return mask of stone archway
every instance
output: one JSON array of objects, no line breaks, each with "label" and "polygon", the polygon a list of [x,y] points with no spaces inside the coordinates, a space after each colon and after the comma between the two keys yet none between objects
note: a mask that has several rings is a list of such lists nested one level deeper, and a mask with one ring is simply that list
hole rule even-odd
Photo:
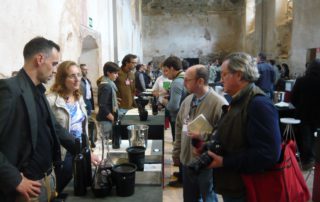
[{"label": "stone archway", "polygon": [[101,66],[100,62],[101,54],[101,48],[99,45],[101,40],[100,35],[99,33],[93,31],[86,28],[82,28],[81,31],[81,38],[82,44],[81,53],[79,59],[79,64],[83,64],[82,63],[86,64],[89,70],[88,73],[88,77],[92,83],[94,89],[96,89],[96,81],[102,74],[102,72],[100,72]]}]

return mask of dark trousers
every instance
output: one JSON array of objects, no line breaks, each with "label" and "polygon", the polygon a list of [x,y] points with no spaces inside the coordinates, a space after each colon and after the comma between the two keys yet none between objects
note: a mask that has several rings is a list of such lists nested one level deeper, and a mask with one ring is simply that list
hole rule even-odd
[{"label": "dark trousers", "polygon": [[95,142],[94,131],[95,125],[93,121],[91,120],[89,120],[88,125],[88,131],[89,141],[91,142],[91,146],[94,147],[95,144],[93,143]]},{"label": "dark trousers", "polygon": [[314,161],[314,143],[315,141],[314,132],[316,132],[317,128],[314,124],[308,123],[303,123],[302,121],[300,129],[302,141],[301,158],[303,164],[306,164],[311,162]]},{"label": "dark trousers", "polygon": [[62,164],[62,166],[60,174],[59,182],[57,182],[57,189],[58,193],[62,192],[64,188],[68,185],[72,178],[73,174],[72,170],[73,158],[74,158],[72,154],[68,152],[67,152],[64,160]]},{"label": "dark trousers", "polygon": [[183,194],[184,202],[200,202],[204,201],[213,202],[218,202],[217,196],[216,195],[214,191],[213,182],[213,173],[212,169],[203,169],[198,173],[196,174],[191,171],[190,170],[187,166],[183,165],[182,164],[183,176]]},{"label": "dark trousers", "polygon": [[92,104],[90,99],[84,99],[86,105],[87,115],[90,116],[91,115],[91,111],[93,110]]}]

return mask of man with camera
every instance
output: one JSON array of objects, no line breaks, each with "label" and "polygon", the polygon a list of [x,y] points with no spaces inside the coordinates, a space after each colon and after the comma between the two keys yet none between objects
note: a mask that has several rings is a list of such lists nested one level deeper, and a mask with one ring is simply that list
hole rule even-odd
[{"label": "man with camera", "polygon": [[[182,103],[176,119],[176,137],[173,150],[173,161],[177,164],[182,164],[183,186],[183,197],[185,202],[192,202],[197,201],[202,198],[203,201],[217,201],[217,198],[213,190],[213,184],[212,169],[203,169],[197,173],[190,171],[187,165],[193,161],[194,161],[197,155],[193,152],[191,131],[187,131],[188,124],[197,117],[202,114],[211,125],[214,126],[220,118],[222,111],[222,106],[227,104],[226,100],[215,92],[212,88],[208,86],[208,75],[209,77],[208,69],[202,65],[196,65],[187,69],[184,79],[184,86],[191,94],[185,98],[185,99]],[[201,134],[203,140],[205,141],[210,139],[211,133],[206,134]],[[199,133],[202,131],[192,131]]]},{"label": "man with camera", "polygon": [[222,65],[221,74],[221,82],[223,83],[225,92],[232,96],[232,100],[229,107],[225,111],[218,125],[214,138],[219,141],[223,155],[219,155],[210,151],[208,152],[209,156],[213,159],[209,166],[210,168],[214,168],[215,191],[222,195],[224,202],[241,201],[246,201],[246,190],[240,174],[259,172],[272,167],[279,159],[281,148],[281,139],[279,125],[278,113],[271,101],[260,88],[256,87],[254,83],[259,77],[258,69],[252,57],[245,53],[240,52],[230,54],[225,60]]}]

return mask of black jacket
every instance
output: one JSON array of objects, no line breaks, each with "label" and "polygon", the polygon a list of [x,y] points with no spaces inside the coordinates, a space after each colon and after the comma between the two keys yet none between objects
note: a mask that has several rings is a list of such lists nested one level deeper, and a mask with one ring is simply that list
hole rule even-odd
[{"label": "black jacket", "polygon": [[297,79],[291,93],[291,100],[292,104],[296,107],[296,111],[298,116],[298,118],[300,118],[302,122],[307,123],[313,123],[317,124],[318,127],[320,127],[320,75],[313,74],[313,75],[304,76]]},{"label": "black jacket", "polygon": [[[15,197],[17,196],[15,189],[22,179],[20,172],[23,166],[29,158],[36,145],[38,132],[36,106],[31,86],[25,73],[21,69],[17,76],[8,79],[0,80],[0,162],[0,197],[1,201],[15,201]],[[74,153],[74,138],[60,125],[56,121],[47,102],[46,102],[51,122],[51,129],[54,139],[54,151],[52,151],[53,156],[53,160],[58,168],[59,163],[61,162],[60,143],[72,153]]]},{"label": "black jacket", "polygon": [[98,101],[99,109],[98,113],[96,117],[97,121],[107,121],[111,122],[107,117],[108,114],[111,113],[114,115],[112,108],[112,87],[109,85],[111,84],[100,84],[98,87]]}]

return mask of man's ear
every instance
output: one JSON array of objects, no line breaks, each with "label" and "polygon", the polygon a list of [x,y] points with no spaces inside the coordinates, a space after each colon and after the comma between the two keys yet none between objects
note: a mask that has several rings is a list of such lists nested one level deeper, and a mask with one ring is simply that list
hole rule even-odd
[{"label": "man's ear", "polygon": [[204,84],[204,79],[203,78],[199,78],[198,80],[197,78],[197,82],[198,84],[203,86]]},{"label": "man's ear", "polygon": [[45,58],[43,54],[41,53],[38,54],[34,56],[35,58],[34,57],[35,64],[36,66],[40,66],[45,60]]}]

